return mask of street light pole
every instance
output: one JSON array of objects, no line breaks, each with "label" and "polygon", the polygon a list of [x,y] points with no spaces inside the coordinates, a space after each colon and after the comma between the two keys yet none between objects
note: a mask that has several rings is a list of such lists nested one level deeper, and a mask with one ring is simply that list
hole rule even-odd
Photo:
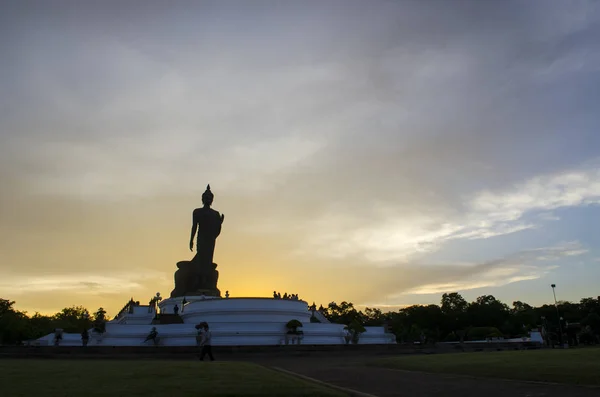
[{"label": "street light pole", "polygon": [[557,317],[559,326],[559,342],[562,346],[563,342],[563,334],[562,329],[561,318],[559,314],[559,310],[558,308],[555,290],[556,285],[555,284],[551,284],[551,288],[552,287],[555,304],[555,308],[557,313]]}]

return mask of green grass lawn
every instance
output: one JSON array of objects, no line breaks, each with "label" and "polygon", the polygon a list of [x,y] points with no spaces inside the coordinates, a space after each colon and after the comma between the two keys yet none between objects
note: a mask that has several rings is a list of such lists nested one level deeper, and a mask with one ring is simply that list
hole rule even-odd
[{"label": "green grass lawn", "polygon": [[600,385],[600,348],[585,348],[564,350],[560,349],[488,352],[439,354],[427,355],[416,355],[384,358],[368,362],[368,365],[399,369],[429,372],[460,374],[487,377],[580,384],[593,385]]},{"label": "green grass lawn", "polygon": [[107,396],[145,397],[158,396],[242,396],[246,395],[265,396],[343,396],[343,393],[250,363],[230,362],[135,361],[53,360],[0,360],[0,397],[25,396],[62,397],[71,396],[84,397]]}]

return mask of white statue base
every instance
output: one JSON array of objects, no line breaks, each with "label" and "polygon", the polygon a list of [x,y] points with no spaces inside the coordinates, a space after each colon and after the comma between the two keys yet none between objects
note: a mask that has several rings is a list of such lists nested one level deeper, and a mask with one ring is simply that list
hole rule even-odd
[{"label": "white statue base", "polygon": [[[115,346],[154,346],[153,341],[143,342],[154,326],[158,332],[158,346],[195,346],[197,333],[195,325],[201,322],[208,322],[212,335],[212,346],[223,346],[282,345],[289,344],[320,345],[335,345],[346,344],[347,333],[344,329],[345,325],[331,323],[319,312],[315,310],[315,317],[322,323],[310,323],[312,314],[306,301],[268,298],[220,298],[195,296],[185,298],[187,303],[182,305],[183,297],[166,299],[159,303],[160,312],[173,317],[175,304],[179,307],[178,315],[184,323],[170,324],[160,324],[153,309],[148,306],[136,306],[106,324],[106,330],[101,339],[96,339],[90,329],[90,345]],[[358,344],[396,344],[395,335],[385,332],[384,327],[365,327],[366,331],[359,336]],[[63,346],[82,346],[80,334],[65,334],[59,344]],[[294,318],[303,324],[302,335],[287,334],[286,323]],[[54,333],[39,339],[41,345],[53,344]]]}]

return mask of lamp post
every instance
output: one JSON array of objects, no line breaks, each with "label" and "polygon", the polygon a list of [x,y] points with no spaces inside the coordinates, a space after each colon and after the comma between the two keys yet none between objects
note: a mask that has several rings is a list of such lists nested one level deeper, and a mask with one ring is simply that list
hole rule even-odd
[{"label": "lamp post", "polygon": [[559,342],[562,347],[563,343],[563,336],[561,320],[557,303],[556,295],[555,290],[556,284],[551,284],[551,287],[553,291],[553,294],[555,303],[555,307],[557,314],[558,323],[559,327]]}]

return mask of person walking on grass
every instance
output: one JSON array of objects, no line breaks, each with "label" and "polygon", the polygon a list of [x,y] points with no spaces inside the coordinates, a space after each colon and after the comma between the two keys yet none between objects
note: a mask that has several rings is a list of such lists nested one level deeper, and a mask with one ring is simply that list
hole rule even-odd
[{"label": "person walking on grass", "polygon": [[214,361],[214,356],[213,358],[212,351],[211,340],[212,336],[211,332],[207,323],[204,323],[204,329],[202,333],[202,337],[201,344],[202,348],[199,360],[203,361],[206,354],[208,354],[209,357],[211,361]]}]

